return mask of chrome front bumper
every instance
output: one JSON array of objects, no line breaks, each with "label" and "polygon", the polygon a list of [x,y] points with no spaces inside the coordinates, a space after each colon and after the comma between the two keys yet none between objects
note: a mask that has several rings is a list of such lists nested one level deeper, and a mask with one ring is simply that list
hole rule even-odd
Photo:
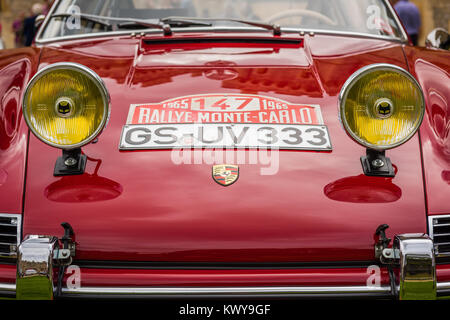
[{"label": "chrome front bumper", "polygon": [[[413,299],[436,299],[438,293],[446,294],[450,292],[450,282],[436,283],[436,269],[433,242],[426,234],[405,234],[396,236],[392,248],[384,250],[382,262],[391,267],[399,268],[399,278],[397,284],[389,286],[375,286],[277,286],[233,287],[90,287],[62,288],[62,295],[69,297],[99,297],[103,298],[114,297],[246,297],[357,297],[393,297],[397,291],[398,298],[406,300]],[[54,253],[59,249],[56,237],[36,236],[28,236],[20,245],[18,251],[17,274],[16,285],[0,283],[0,293],[14,295],[19,299],[53,299],[56,291],[53,268],[55,263],[54,258],[59,255]]]},{"label": "chrome front bumper", "polygon": [[[390,286],[370,287],[372,286],[317,286],[293,287],[287,286],[285,287],[83,287],[76,289],[63,288],[62,290],[64,297],[85,298],[90,298],[94,297],[103,298],[150,298],[154,297],[169,298],[191,297],[194,298],[213,298],[252,297],[256,298],[285,297],[327,297],[331,298],[344,297],[356,297],[393,298]],[[0,283],[0,295],[7,297],[16,297],[16,284],[4,284]],[[445,282],[441,283],[437,283],[437,292],[439,296],[450,296],[450,282]]]},{"label": "chrome front bumper", "polygon": [[[353,297],[357,296],[366,297],[391,297],[391,288],[388,286],[372,287],[368,286],[316,286],[309,286],[307,287],[138,287],[83,287],[76,289],[62,288],[64,296],[76,297],[80,298],[87,297],[158,297],[229,297],[237,296],[238,297],[297,297]],[[7,293],[11,296],[14,296],[16,292],[16,285],[4,284],[0,284],[0,292]],[[450,289],[450,283],[445,283],[443,288]]]}]

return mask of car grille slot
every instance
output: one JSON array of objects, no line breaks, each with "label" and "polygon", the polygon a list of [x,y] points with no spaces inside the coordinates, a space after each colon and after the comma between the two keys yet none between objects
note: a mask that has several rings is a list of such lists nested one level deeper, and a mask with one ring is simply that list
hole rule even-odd
[{"label": "car grille slot", "polygon": [[200,38],[192,38],[174,39],[166,38],[162,40],[160,39],[143,39],[143,45],[151,47],[157,45],[161,45],[165,46],[170,45],[180,45],[185,46],[194,44],[198,48],[199,45],[210,45],[216,47],[221,45],[227,47],[231,45],[236,45],[240,44],[244,47],[252,46],[252,45],[260,47],[266,47],[270,48],[274,46],[278,48],[298,48],[302,47],[303,43],[301,39],[273,38],[234,38],[221,38],[215,37],[211,38],[205,37]]},{"label": "car grille slot", "polygon": [[434,239],[435,253],[437,258],[450,257],[450,216],[434,216],[430,218],[430,236]]},{"label": "car grille slot", "polygon": [[20,241],[20,234],[21,224],[19,215],[8,215],[0,215],[0,258],[5,259],[15,259],[17,255],[17,248]]}]

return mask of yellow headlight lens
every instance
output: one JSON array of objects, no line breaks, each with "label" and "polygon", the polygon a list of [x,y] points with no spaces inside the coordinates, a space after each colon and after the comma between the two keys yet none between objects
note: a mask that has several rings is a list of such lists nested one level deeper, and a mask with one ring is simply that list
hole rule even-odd
[{"label": "yellow headlight lens", "polygon": [[39,139],[48,144],[58,148],[69,149],[80,147],[92,141],[103,129],[108,119],[109,113],[109,96],[102,81],[92,70],[80,65],[69,63],[62,63],[49,66],[38,73],[32,80],[28,86],[24,97],[23,112],[27,123],[31,130]]},{"label": "yellow headlight lens", "polygon": [[357,142],[366,147],[376,149],[386,149],[393,148],[402,144],[411,138],[419,128],[425,111],[425,105],[422,91],[416,80],[406,71],[395,66],[387,65],[373,65],[362,69],[354,74],[343,87],[340,99],[340,114],[341,120],[346,130]]}]

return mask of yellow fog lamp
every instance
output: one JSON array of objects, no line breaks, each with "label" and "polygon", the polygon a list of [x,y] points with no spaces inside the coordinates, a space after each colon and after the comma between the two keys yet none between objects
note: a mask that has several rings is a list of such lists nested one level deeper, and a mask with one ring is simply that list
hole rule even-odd
[{"label": "yellow fog lamp", "polygon": [[63,157],[58,160],[55,169],[55,175],[80,174],[84,172],[85,157],[81,155],[81,147],[93,141],[102,131],[108,122],[110,109],[110,97],[103,81],[94,71],[82,65],[73,63],[57,63],[40,70],[31,80],[26,89],[23,100],[23,112],[25,120],[32,133],[43,142],[49,145],[63,150]]},{"label": "yellow fog lamp", "polygon": [[360,69],[349,78],[342,88],[339,99],[340,107],[340,119],[346,131],[352,139],[368,149],[367,157],[361,158],[366,175],[385,176],[390,176],[394,175],[389,159],[384,157],[385,150],[397,147],[403,144],[413,137],[421,125],[425,111],[425,103],[423,93],[416,79],[405,70],[397,66],[386,64],[374,64]]}]

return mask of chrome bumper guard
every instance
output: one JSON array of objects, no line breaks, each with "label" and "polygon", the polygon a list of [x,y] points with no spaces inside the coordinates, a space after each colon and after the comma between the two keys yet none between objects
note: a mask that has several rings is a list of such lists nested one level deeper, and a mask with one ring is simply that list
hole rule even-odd
[{"label": "chrome bumper guard", "polygon": [[39,236],[28,236],[19,246],[18,250],[16,288],[16,299],[32,300],[37,299],[42,300],[53,299],[54,290],[53,271],[53,262],[54,252],[58,247],[58,239],[55,237]]},{"label": "chrome bumper guard", "polygon": [[[150,287],[146,288],[136,287],[131,288],[123,287],[96,287],[62,288],[62,294],[73,297],[95,296],[100,297],[133,297],[160,296],[164,297],[177,296],[200,296],[204,297],[215,296],[232,297],[237,295],[254,297],[289,296],[374,296],[388,297],[392,295],[392,291],[398,291],[398,299],[436,299],[437,292],[450,292],[450,283],[436,283],[436,269],[433,242],[426,234],[405,234],[396,236],[392,249],[384,248],[383,253],[382,263],[400,268],[400,278],[394,289],[389,286],[349,286],[339,287],[335,286],[307,287]],[[6,284],[0,284],[0,292],[16,293],[16,299],[54,299],[55,289],[53,273],[54,260],[58,255],[58,241],[57,237],[37,236],[29,236],[21,244],[18,249],[17,276],[16,285]]]},{"label": "chrome bumper guard", "polygon": [[400,285],[399,298],[402,300],[429,300],[436,299],[437,295],[437,288],[436,269],[434,249],[434,245],[432,240],[428,235],[422,234],[405,234],[396,236],[394,242],[394,250],[398,250],[399,254],[400,270],[400,277],[399,281]]}]

